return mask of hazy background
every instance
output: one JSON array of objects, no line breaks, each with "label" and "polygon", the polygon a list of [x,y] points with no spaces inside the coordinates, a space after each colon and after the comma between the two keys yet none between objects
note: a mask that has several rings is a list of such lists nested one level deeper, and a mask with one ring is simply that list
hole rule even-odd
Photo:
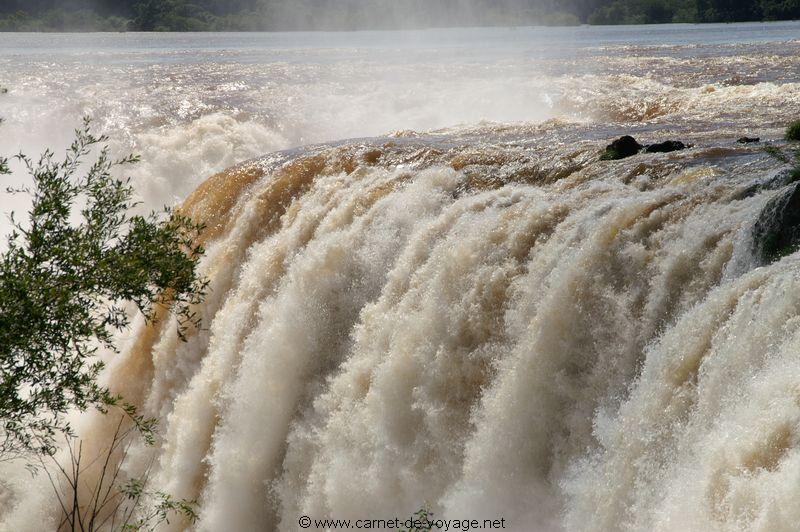
[{"label": "hazy background", "polygon": [[127,31],[217,31],[402,29],[436,27],[607,24],[629,24],[687,22],[722,22],[795,19],[800,17],[800,0],[429,0],[0,0],[0,31],[69,31],[92,30]]}]

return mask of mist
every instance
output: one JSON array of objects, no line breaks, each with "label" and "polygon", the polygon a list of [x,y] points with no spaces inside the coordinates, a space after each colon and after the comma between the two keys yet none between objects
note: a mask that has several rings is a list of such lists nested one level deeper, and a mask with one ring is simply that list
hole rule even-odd
[{"label": "mist", "polygon": [[130,19],[134,24],[127,29],[155,30],[177,24],[187,24],[186,29],[199,29],[214,18],[221,30],[227,25],[241,29],[279,31],[306,30],[345,30],[420,29],[434,27],[548,25],[569,25],[581,23],[589,13],[587,2],[580,0],[571,0],[559,3],[548,0],[436,0],[432,1],[416,0],[234,0],[229,2],[220,0],[200,0],[190,3],[179,0],[148,2],[137,0],[72,0],[65,2],[50,0],[5,0],[0,7],[0,12],[13,16],[18,13],[39,14],[55,19],[50,22],[67,30],[89,29],[102,17]]},{"label": "mist", "polygon": [[313,31],[390,30],[453,27],[504,26],[508,27],[628,24],[764,21],[795,19],[800,18],[800,3],[777,0],[610,0],[565,0],[561,2],[550,0],[396,0],[231,0],[69,0],[63,3],[52,0],[5,0],[0,6],[0,31]]},{"label": "mist", "polygon": [[[236,530],[290,532],[316,520],[406,517],[424,508],[445,519],[503,519],[511,531],[556,532],[744,530],[794,532],[800,519],[800,400],[800,222],[797,218],[800,134],[787,135],[788,121],[800,118],[800,22],[645,26],[633,22],[715,20],[773,16],[769,2],[638,0],[542,2],[380,1],[131,0],[107,1],[0,0],[0,28],[33,31],[0,34],[0,154],[64,152],[83,116],[92,117],[94,131],[108,134],[111,155],[141,154],[141,163],[118,172],[130,178],[143,212],[169,205],[205,227],[200,272],[210,282],[206,298],[191,307],[203,322],[182,334],[175,315],[154,323],[140,316],[115,339],[120,352],[98,354],[107,364],[99,382],[160,423],[152,445],[138,440],[108,463],[126,480],[144,478],[152,489],[197,506],[197,519],[184,515],[159,524],[158,532]],[[60,529],[59,492],[0,459],[0,531],[38,532]],[[119,427],[111,416],[91,410],[75,417],[73,426],[91,461]],[[624,154],[612,148],[622,136],[634,136],[636,148]],[[25,210],[15,196],[0,195],[0,210]],[[21,316],[13,339],[25,337],[28,320]],[[89,471],[86,486],[103,486],[103,478]],[[25,172],[16,172],[6,184],[25,184]],[[580,23],[570,27],[515,26]]]},{"label": "mist", "polygon": [[580,23],[582,13],[576,2],[564,2],[513,0],[503,0],[495,2],[484,0],[443,0],[428,2],[421,0],[346,0],[338,3],[327,0],[302,0],[298,2],[264,2],[260,4],[266,15],[265,27],[272,29],[353,30],[374,29],[419,29],[435,27],[547,25],[571,25]]}]

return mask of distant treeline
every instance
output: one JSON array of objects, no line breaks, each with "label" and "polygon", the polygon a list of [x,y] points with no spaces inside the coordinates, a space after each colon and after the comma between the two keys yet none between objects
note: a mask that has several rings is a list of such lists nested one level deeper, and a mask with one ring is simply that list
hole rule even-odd
[{"label": "distant treeline", "polygon": [[508,26],[525,25],[628,24],[682,22],[725,22],[800,19],[800,0],[444,0],[0,0],[0,31],[205,31],[336,30],[405,28],[486,25]]}]

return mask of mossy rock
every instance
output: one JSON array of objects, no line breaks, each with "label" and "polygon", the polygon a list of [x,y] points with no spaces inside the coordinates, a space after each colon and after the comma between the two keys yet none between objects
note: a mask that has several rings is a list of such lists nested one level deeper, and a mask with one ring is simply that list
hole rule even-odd
[{"label": "mossy rock", "polygon": [[[795,183],[769,201],[761,211],[752,231],[755,250],[761,263],[768,264],[795,252],[800,246],[800,183]],[[795,174],[790,177],[797,178]]]},{"label": "mossy rock", "polygon": [[633,137],[626,135],[614,141],[606,147],[600,158],[602,160],[616,160],[625,158],[637,154],[644,147],[633,138]]}]

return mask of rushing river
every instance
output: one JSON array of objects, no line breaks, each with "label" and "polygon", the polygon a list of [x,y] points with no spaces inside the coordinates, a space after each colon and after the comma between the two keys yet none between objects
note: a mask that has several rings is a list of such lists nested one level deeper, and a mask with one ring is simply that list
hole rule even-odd
[{"label": "rushing river", "polygon": [[[408,32],[241,34],[0,35],[0,117],[0,154],[63,146],[82,115],[91,115],[117,152],[136,151],[144,160],[132,174],[146,206],[176,204],[208,226],[204,271],[212,280],[210,296],[199,309],[205,327],[180,343],[171,322],[150,329],[139,322],[105,376],[112,387],[162,423],[155,447],[134,446],[122,468],[134,475],[151,465],[152,483],[172,495],[200,501],[199,531],[298,530],[298,517],[345,519],[407,517],[424,504],[443,519],[504,519],[508,530],[796,531],[800,509],[800,254],[765,258],[757,229],[767,207],[794,188],[785,178],[793,148],[781,138],[788,122],[800,118],[800,23],[763,24],[439,30]],[[0,531],[52,530],[59,513],[46,485],[7,466],[0,470]],[[693,146],[683,151],[602,162],[599,150],[624,133],[647,144],[675,138]],[[81,433],[97,442],[109,437],[116,423],[91,414],[75,420]],[[741,136],[760,137],[761,143],[737,144]],[[182,530],[186,524],[173,519],[165,529]]]}]

